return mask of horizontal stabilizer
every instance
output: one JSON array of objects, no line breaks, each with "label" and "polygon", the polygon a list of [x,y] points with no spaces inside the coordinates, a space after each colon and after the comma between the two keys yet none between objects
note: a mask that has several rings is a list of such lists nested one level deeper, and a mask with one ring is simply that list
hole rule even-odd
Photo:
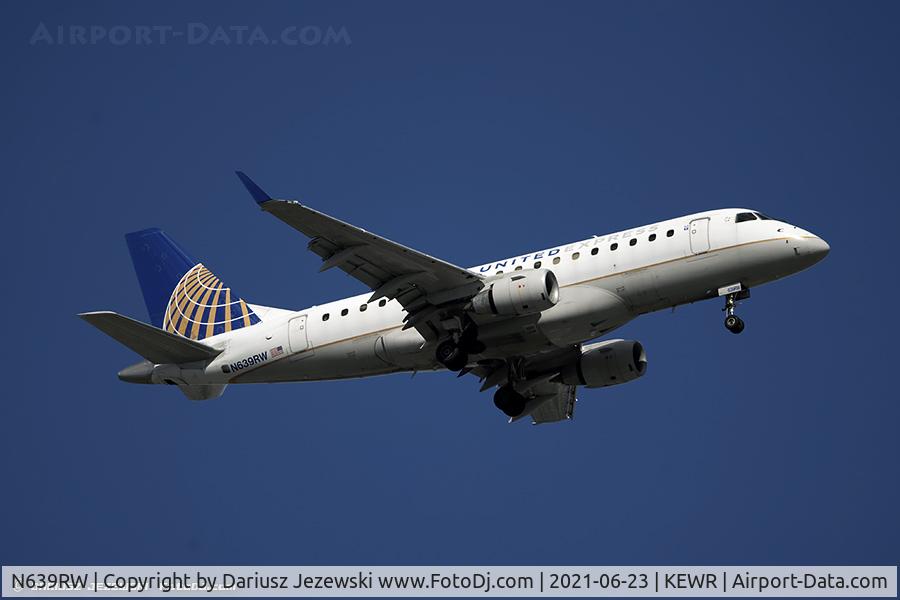
[{"label": "horizontal stabilizer", "polygon": [[194,341],[110,311],[98,311],[78,314],[78,316],[119,342],[155,364],[177,364],[209,360],[220,354],[221,350]]}]

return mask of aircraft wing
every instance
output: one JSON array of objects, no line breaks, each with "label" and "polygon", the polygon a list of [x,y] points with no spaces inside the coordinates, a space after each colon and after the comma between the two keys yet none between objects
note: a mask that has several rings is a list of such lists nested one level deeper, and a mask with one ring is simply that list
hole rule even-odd
[{"label": "aircraft wing", "polygon": [[540,424],[572,419],[576,400],[576,386],[557,383],[546,383],[540,385],[534,390],[538,398],[546,396],[547,398],[532,411],[530,415],[534,424]]},{"label": "aircraft wing", "polygon": [[[534,425],[572,419],[575,407],[577,386],[561,383],[553,380],[553,370],[534,380],[530,385],[526,383],[523,392],[529,400],[525,414],[511,419],[511,423],[530,416]],[[507,383],[509,370],[504,361],[483,361],[475,367],[464,369],[459,376],[469,373],[479,378],[482,383],[481,391]],[[563,356],[562,352],[557,352],[555,357]]]},{"label": "aircraft wing", "polygon": [[481,276],[442,260],[417,251],[320,212],[294,201],[276,200],[264,192],[243,172],[236,173],[263,211],[270,213],[310,238],[308,248],[322,258],[321,272],[335,266],[360,281],[373,290],[370,302],[380,298],[395,299],[408,311],[404,328],[415,327],[427,340],[437,337],[436,329],[428,321],[440,317],[442,310],[469,300],[483,285]]}]

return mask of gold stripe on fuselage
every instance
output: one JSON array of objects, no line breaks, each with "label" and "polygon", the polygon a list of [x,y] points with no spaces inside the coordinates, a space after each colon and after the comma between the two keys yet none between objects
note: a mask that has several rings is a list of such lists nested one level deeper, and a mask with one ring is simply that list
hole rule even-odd
[{"label": "gold stripe on fuselage", "polygon": [[[769,239],[752,241],[714,249],[701,254],[692,254],[630,269],[615,272],[609,274],[568,283],[564,285],[559,285],[561,289],[593,282],[645,269],[652,268],[674,262],[685,260],[706,254],[712,254],[754,244],[788,240],[793,239],[788,237],[770,238]],[[328,342],[309,348],[310,350],[314,350],[372,335],[385,333],[390,331],[402,329],[403,325],[401,324],[378,330],[355,335],[345,338]],[[815,236],[810,236],[806,239],[815,239]]]}]

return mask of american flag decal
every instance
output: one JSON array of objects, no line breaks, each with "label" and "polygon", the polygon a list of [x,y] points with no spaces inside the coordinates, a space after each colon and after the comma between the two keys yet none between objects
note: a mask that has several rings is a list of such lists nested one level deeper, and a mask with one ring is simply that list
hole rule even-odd
[{"label": "american flag decal", "polygon": [[284,353],[283,346],[280,345],[270,350],[270,356],[273,358],[280,356]]}]

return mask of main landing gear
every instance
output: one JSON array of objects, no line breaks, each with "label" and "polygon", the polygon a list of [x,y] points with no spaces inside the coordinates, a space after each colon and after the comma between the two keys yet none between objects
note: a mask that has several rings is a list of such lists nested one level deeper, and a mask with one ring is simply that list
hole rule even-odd
[{"label": "main landing gear", "polygon": [[438,362],[451,371],[459,371],[463,369],[468,362],[468,355],[458,343],[452,339],[447,339],[438,344],[435,356]]},{"label": "main landing gear", "polygon": [[450,371],[460,371],[467,365],[470,354],[478,354],[485,351],[485,345],[477,339],[477,329],[474,323],[469,323],[460,333],[439,343],[436,349],[435,356],[437,361]]},{"label": "main landing gear", "polygon": [[739,292],[727,294],[726,299],[725,307],[722,311],[726,312],[726,317],[724,323],[725,327],[733,334],[739,334],[744,330],[745,326],[744,321],[734,313],[737,304],[737,300],[749,297],[749,290],[743,290]]}]

